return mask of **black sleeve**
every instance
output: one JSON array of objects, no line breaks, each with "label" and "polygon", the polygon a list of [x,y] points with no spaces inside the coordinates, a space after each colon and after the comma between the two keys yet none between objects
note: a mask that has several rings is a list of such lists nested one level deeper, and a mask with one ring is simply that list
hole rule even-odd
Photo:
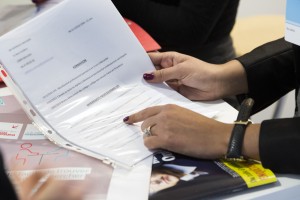
[{"label": "black sleeve", "polygon": [[[231,5],[231,1],[234,1],[236,5],[237,0],[224,0],[220,1],[216,0],[141,0],[112,0],[112,1],[123,17],[131,19],[141,26],[163,46],[166,46],[162,42],[169,44],[167,45],[184,46],[190,46],[200,45],[207,40],[207,39],[212,33],[213,28],[218,22],[225,11],[229,10],[228,5]],[[235,11],[230,12],[230,21],[234,21],[235,15]],[[237,7],[232,5],[233,9]],[[223,30],[219,30],[221,33]]]},{"label": "black sleeve", "polygon": [[[298,54],[291,44],[282,39],[281,39],[268,43],[237,59],[244,65],[247,75],[249,92],[248,96],[254,98],[255,102],[255,110],[258,111],[271,104],[290,91],[298,88],[299,72]],[[299,155],[300,149],[300,117],[294,117],[296,118],[266,120],[262,122],[260,131],[259,142],[259,148],[260,158],[264,167],[268,168],[278,173],[300,173],[300,159]]]},{"label": "black sleeve", "polygon": [[248,90],[249,90],[247,95],[255,100],[255,103],[253,109],[253,113],[257,112],[265,108],[270,105],[283,96],[292,90],[297,88],[297,79],[295,65],[294,54],[293,49],[291,44],[287,42],[283,39],[281,39],[268,43],[255,49],[249,53],[237,58],[242,64],[246,70],[248,86]]},{"label": "black sleeve", "polygon": [[1,199],[13,200],[17,200],[17,196],[15,192],[11,183],[6,174],[2,157],[1,152],[0,155],[0,189]]},{"label": "black sleeve", "polygon": [[297,118],[267,120],[262,122],[261,126],[259,142],[259,148],[260,156],[263,166],[270,169],[275,172],[280,173],[293,173],[300,174],[300,158],[299,154],[300,150],[300,117],[295,117]]}]

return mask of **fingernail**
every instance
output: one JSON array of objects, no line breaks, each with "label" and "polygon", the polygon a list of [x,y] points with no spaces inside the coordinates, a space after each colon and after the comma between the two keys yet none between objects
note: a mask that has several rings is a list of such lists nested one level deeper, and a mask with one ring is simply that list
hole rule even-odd
[{"label": "fingernail", "polygon": [[129,120],[129,116],[128,116],[124,118],[123,121],[123,122],[127,122]]},{"label": "fingernail", "polygon": [[154,78],[154,74],[150,73],[152,74],[146,73],[144,75],[143,73],[143,78],[146,80],[153,80]]}]

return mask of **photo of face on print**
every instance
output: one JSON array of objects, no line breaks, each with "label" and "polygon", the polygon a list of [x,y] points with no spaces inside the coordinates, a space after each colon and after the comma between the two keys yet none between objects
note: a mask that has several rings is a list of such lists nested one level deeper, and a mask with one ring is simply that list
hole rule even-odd
[{"label": "photo of face on print", "polygon": [[230,184],[239,185],[244,185],[244,181],[239,178],[232,178],[232,175],[225,171],[218,165],[218,161],[196,159],[182,155],[173,153],[166,151],[159,151],[154,154],[151,177],[150,176],[149,196],[149,200],[157,200],[170,199],[174,200],[178,199],[197,199],[211,195],[212,195],[226,189]]}]

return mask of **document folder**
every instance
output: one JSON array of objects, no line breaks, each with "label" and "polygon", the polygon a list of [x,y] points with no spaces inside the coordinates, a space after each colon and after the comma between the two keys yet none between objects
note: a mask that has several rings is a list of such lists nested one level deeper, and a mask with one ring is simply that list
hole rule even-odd
[{"label": "document folder", "polygon": [[0,47],[1,77],[14,94],[34,124],[54,143],[63,147],[100,159],[105,163],[115,166],[123,166],[129,169],[153,153],[143,145],[143,139],[139,125],[127,125],[121,120],[130,114],[150,106],[172,103],[200,112],[206,108],[200,104],[196,104],[183,97],[164,84],[158,84],[152,85],[143,81],[142,74],[155,69],[146,52],[110,0],[67,0],[48,10],[26,23],[4,35],[0,39]]}]

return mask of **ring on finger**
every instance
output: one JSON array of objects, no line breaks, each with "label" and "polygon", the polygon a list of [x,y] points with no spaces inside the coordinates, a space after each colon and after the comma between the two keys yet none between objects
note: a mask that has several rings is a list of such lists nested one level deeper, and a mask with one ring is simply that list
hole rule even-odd
[{"label": "ring on finger", "polygon": [[149,137],[153,135],[151,131],[151,128],[155,125],[150,125],[152,126],[149,126],[143,130],[143,137]]}]

